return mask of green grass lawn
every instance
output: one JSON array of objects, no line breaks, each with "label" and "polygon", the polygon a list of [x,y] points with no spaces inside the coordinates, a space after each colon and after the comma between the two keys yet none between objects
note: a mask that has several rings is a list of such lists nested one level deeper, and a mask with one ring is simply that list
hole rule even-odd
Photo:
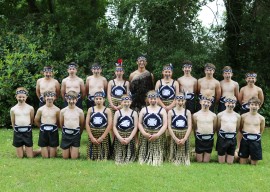
[{"label": "green grass lawn", "polygon": [[[17,159],[15,153],[15,149],[12,145],[13,130],[0,129],[0,190],[3,191],[98,191],[195,191],[268,191],[270,187],[270,139],[270,129],[266,129],[262,138],[263,152],[263,160],[259,162],[257,166],[235,164],[231,165],[224,164],[222,165],[217,163],[217,155],[213,150],[211,163],[204,164],[200,163],[192,162],[190,166],[176,166],[170,163],[165,163],[159,167],[154,167],[146,165],[140,165],[136,162],[128,165],[115,165],[114,161],[96,162],[86,160],[86,155],[87,135],[84,131],[81,144],[81,159],[77,160],[63,160],[60,156],[59,150],[59,157],[54,159],[43,159],[39,157],[31,159]],[[34,130],[34,148],[37,149],[38,130]]]}]

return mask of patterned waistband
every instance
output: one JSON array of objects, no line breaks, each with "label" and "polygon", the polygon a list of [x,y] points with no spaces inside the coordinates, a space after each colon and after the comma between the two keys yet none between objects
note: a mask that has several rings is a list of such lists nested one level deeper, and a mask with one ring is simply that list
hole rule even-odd
[{"label": "patterned waistband", "polygon": [[75,128],[73,129],[74,128],[69,128],[63,127],[62,132],[63,134],[72,135],[76,135],[80,133],[80,127]]},{"label": "patterned waistband", "polygon": [[41,124],[40,129],[40,131],[44,131],[53,132],[58,130],[58,129],[57,125],[53,124]]},{"label": "patterned waistband", "polygon": [[236,132],[226,132],[222,130],[219,131],[219,136],[223,138],[224,139],[234,139],[236,136]]},{"label": "patterned waistband", "polygon": [[210,134],[201,134],[197,132],[196,133],[196,138],[202,141],[209,141],[214,139],[214,133]]},{"label": "patterned waistband", "polygon": [[14,128],[14,130],[15,132],[24,133],[32,131],[32,126],[31,125],[25,126],[19,126],[15,125]]},{"label": "patterned waistband", "polygon": [[261,134],[260,133],[256,134],[253,134],[244,132],[242,133],[243,135],[243,139],[247,141],[257,141],[261,140]]}]

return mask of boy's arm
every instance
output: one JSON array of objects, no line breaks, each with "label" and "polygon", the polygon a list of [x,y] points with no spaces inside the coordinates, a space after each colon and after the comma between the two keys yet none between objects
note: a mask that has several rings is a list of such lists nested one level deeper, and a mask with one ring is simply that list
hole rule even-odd
[{"label": "boy's arm", "polygon": [[234,91],[236,99],[238,100],[239,94],[239,85],[236,81],[235,83],[235,87]]},{"label": "boy's arm", "polygon": [[84,112],[81,110],[80,111],[80,118],[79,116],[80,123],[79,121],[80,129],[80,133],[82,134],[84,128],[85,122]]},{"label": "boy's arm", "polygon": [[40,127],[41,122],[40,118],[41,120],[41,115],[42,113],[40,109],[39,108],[35,116],[34,120],[34,124],[38,127]]},{"label": "boy's arm", "polygon": [[31,126],[34,122],[34,109],[31,105],[30,114],[30,120]]},{"label": "boy's arm", "polygon": [[217,104],[218,104],[221,96],[221,88],[220,83],[218,80],[216,83],[216,88],[215,89],[216,95],[215,99]]},{"label": "boy's arm", "polygon": [[217,117],[214,113],[213,127],[213,132],[214,134],[217,130]]},{"label": "boy's arm", "polygon": [[38,98],[40,98],[40,94],[41,96],[40,91],[40,81],[38,78],[36,85],[36,94]]},{"label": "boy's arm", "polygon": [[89,91],[89,78],[86,79],[85,89],[85,93],[86,97],[88,97]]},{"label": "boy's arm", "polygon": [[81,78],[80,81],[80,89],[82,97],[83,98],[84,98],[86,94],[85,89],[84,82]]},{"label": "boy's arm", "polygon": [[61,110],[60,113],[59,121],[60,127],[61,129],[63,127],[64,123],[64,110]]},{"label": "boy's arm", "polygon": [[107,79],[104,77],[103,81],[104,87],[104,92],[106,93],[108,85]]},{"label": "boy's arm", "polygon": [[262,89],[260,88],[258,93],[258,97],[261,101],[261,105],[259,106],[262,106],[264,102],[264,95]]},{"label": "boy's arm", "polygon": [[200,94],[201,92],[201,79],[200,79],[196,82],[198,82],[197,85],[197,94]]},{"label": "boy's arm", "polygon": [[220,130],[221,126],[221,114],[222,112],[218,114],[217,117],[217,127],[216,132],[218,132]]},{"label": "boy's arm", "polygon": [[239,131],[240,127],[241,119],[241,117],[238,113],[237,115],[237,120],[236,133]]},{"label": "boy's arm", "polygon": [[196,95],[198,92],[198,81],[199,80],[195,79],[194,88],[194,94]]},{"label": "boy's arm", "polygon": [[238,100],[241,106],[243,104],[243,100],[242,102],[243,96],[243,88],[241,88],[238,96]]},{"label": "boy's arm", "polygon": [[263,117],[261,117],[260,130],[261,135],[264,131],[265,127],[265,118]]},{"label": "boy's arm", "polygon": [[65,99],[66,87],[66,83],[64,79],[62,82],[61,91],[61,95],[63,99],[64,101]]},{"label": "boy's arm", "polygon": [[57,99],[60,95],[60,84],[56,79],[56,86],[55,84],[56,92],[56,97]]},{"label": "boy's arm", "polygon": [[193,117],[193,123],[192,124],[194,133],[196,133],[197,127],[197,114],[194,114]]},{"label": "boy's arm", "polygon": [[15,122],[15,117],[14,110],[12,107],[10,111],[11,123],[14,130]]},{"label": "boy's arm", "polygon": [[60,110],[61,109],[57,110],[56,115],[56,123],[57,127],[60,127],[60,123],[59,119],[60,115]]}]

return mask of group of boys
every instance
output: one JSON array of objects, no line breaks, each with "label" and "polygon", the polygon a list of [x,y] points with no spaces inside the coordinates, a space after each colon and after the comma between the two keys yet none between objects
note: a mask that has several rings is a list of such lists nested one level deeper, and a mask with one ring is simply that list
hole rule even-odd
[{"label": "group of boys", "polygon": [[[216,67],[212,64],[206,64],[204,70],[206,76],[198,80],[191,76],[192,64],[190,61],[185,61],[182,68],[184,75],[178,79],[179,86],[179,90],[185,92],[186,108],[190,110],[193,115],[193,125],[195,132],[195,149],[197,161],[202,162],[209,162],[213,144],[213,136],[216,131],[218,133],[217,148],[219,158],[219,162],[225,162],[232,163],[236,146],[236,134],[238,131],[238,143],[240,163],[245,163],[249,157],[252,164],[256,164],[258,160],[262,160],[261,143],[261,137],[265,124],[265,120],[262,116],[258,114],[258,110],[263,103],[264,99],[262,89],[255,85],[257,74],[252,72],[246,74],[247,85],[240,89],[238,83],[232,80],[232,69],[228,66],[224,67],[223,72],[224,79],[220,82],[213,77]],[[62,139],[61,146],[64,158],[77,158],[80,144],[80,139],[82,131],[84,127],[84,114],[82,110],[82,99],[87,96],[88,101],[87,108],[94,106],[94,94],[99,91],[105,92],[107,88],[107,80],[101,74],[101,66],[95,63],[92,67],[92,76],[87,77],[85,87],[83,80],[76,75],[77,69],[77,63],[69,63],[68,68],[69,76],[62,81],[61,94],[65,102],[66,107],[61,110],[53,104],[54,100],[60,95],[60,85],[58,81],[53,78],[53,68],[49,66],[43,68],[44,78],[37,80],[36,93],[40,100],[40,106],[34,118],[34,108],[25,103],[28,93],[26,89],[22,87],[16,90],[16,96],[18,103],[10,110],[12,124],[14,131],[14,140],[13,144],[16,148],[18,157],[23,157],[23,146],[25,146],[25,150],[28,157],[33,157],[35,153],[32,148],[33,144],[31,126],[34,122],[40,128],[39,145],[41,149],[43,157],[55,157],[57,147],[59,144],[58,127],[62,127]],[[149,80],[153,83],[153,75],[145,69],[146,63],[146,57],[139,57],[137,61],[138,69],[130,75],[130,81],[136,79],[136,75],[141,78],[140,76],[145,77],[145,70],[149,73]],[[133,103],[135,109],[140,110],[145,104],[142,100],[148,90],[144,90],[145,94],[137,94],[137,98],[133,98]],[[234,111],[234,107],[238,101],[242,105],[241,112],[241,117]],[[214,111],[215,103],[218,104],[218,116],[215,115]],[[195,97],[198,94],[199,101],[196,108]],[[136,100],[143,103],[140,107],[137,106]],[[140,87],[135,90],[133,94],[139,91]]]}]

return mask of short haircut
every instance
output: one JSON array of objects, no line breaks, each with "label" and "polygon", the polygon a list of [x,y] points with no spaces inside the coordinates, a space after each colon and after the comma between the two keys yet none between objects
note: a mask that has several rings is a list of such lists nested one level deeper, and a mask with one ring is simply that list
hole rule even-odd
[{"label": "short haircut", "polygon": [[249,99],[248,102],[249,104],[253,103],[261,105],[261,100],[260,99],[256,97],[253,97]]},{"label": "short haircut", "polygon": [[216,68],[214,64],[210,63],[206,63],[204,67],[204,69],[208,68],[212,68],[212,69],[216,70]]}]

